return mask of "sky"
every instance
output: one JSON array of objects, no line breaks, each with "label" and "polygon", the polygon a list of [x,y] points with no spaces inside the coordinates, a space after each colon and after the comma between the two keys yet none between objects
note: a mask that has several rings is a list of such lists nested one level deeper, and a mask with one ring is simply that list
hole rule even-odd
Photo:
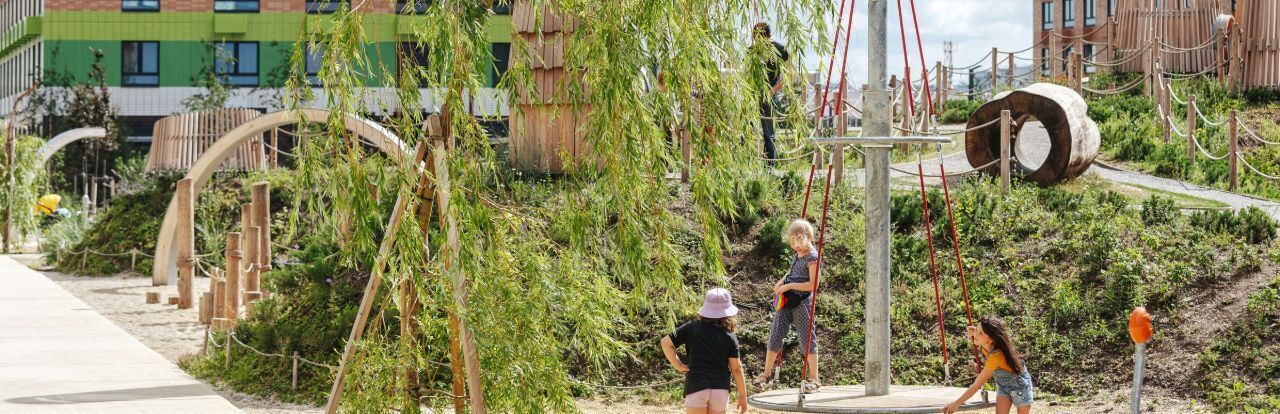
[{"label": "sky", "polygon": [[[944,61],[944,41],[954,42],[953,66],[967,66],[983,58],[994,46],[1003,51],[1018,51],[1027,48],[1032,43],[1033,2],[1025,0],[915,0],[926,62],[930,69],[936,61]],[[867,40],[867,0],[856,0],[853,39],[849,47],[847,67],[853,85],[866,84]],[[888,8],[888,74],[902,76],[903,69],[902,41],[899,32],[897,0],[886,0]],[[919,60],[912,25],[908,0],[902,0],[907,39],[913,73],[918,73]],[[829,42],[821,51],[806,53],[804,65],[812,70],[825,65],[830,56]],[[1019,61],[1019,65],[1029,65],[1031,61]],[[1031,57],[1030,51],[1019,56]],[[835,16],[827,16],[828,22],[834,20]]]}]

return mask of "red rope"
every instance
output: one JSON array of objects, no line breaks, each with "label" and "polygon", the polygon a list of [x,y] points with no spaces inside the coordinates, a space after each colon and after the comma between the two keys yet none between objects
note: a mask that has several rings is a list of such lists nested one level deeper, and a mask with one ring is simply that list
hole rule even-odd
[{"label": "red rope", "polygon": [[[974,326],[974,320],[973,315],[962,258],[959,246],[958,234],[955,225],[955,220],[952,208],[952,203],[949,196],[949,190],[945,170],[945,165],[941,161],[939,163],[947,209],[948,217],[950,221],[950,230],[963,294],[963,298],[969,326]],[[981,364],[981,357],[976,343],[971,343],[972,349],[976,363]]]},{"label": "red rope", "polygon": [[928,77],[922,43],[922,38],[920,33],[914,0],[909,0],[917,42],[918,49],[922,72],[924,90],[926,91],[926,101],[928,104],[929,115],[936,115],[933,101],[932,94],[928,93],[930,86]]},{"label": "red rope", "polygon": [[811,295],[810,310],[807,337],[806,341],[800,344],[802,348],[802,369],[801,376],[802,380],[807,379],[808,360],[807,355],[813,339],[813,334],[816,317],[816,306],[823,261],[823,250],[829,203],[829,196],[832,183],[832,166],[828,163],[827,172],[826,188],[824,192],[824,196],[822,217],[819,228],[819,232],[817,244],[817,255],[818,255],[816,276],[813,281],[813,289]]},{"label": "red rope", "polygon": [[[833,37],[831,56],[828,65],[828,70],[826,78],[826,84],[823,91],[821,104],[818,109],[815,120],[815,124],[820,124],[821,120],[825,115],[825,110],[828,103],[828,98],[830,82],[835,61],[836,52],[838,47],[841,30],[843,26],[840,20],[845,16],[845,0],[841,0],[839,15],[836,20],[837,26],[835,34]],[[850,15],[852,15],[852,8],[850,8]]]},{"label": "red rope", "polygon": [[[912,92],[911,72],[909,64],[909,51],[907,47],[901,2],[901,0],[897,0],[897,6],[900,25],[900,32],[904,61],[904,74],[905,82],[904,87],[907,92],[905,99],[907,103],[903,105],[907,107],[906,115],[909,119],[914,113],[914,95]],[[908,129],[912,129],[909,125]]]},{"label": "red rope", "polygon": [[935,293],[935,300],[938,317],[938,328],[940,333],[944,367],[949,363],[949,352],[946,343],[946,336],[943,312],[940,297],[940,286],[937,275],[937,271],[935,259],[935,251],[932,239],[932,229],[931,220],[922,164],[918,158],[917,165],[923,209],[923,213],[926,227],[926,239],[928,243],[930,266]]},{"label": "red rope", "polygon": [[841,74],[837,96],[837,114],[844,114],[844,96],[846,85],[848,53],[850,43],[850,36],[853,31],[853,17],[856,6],[856,0],[852,0],[849,10],[846,27],[844,46],[842,57]]}]

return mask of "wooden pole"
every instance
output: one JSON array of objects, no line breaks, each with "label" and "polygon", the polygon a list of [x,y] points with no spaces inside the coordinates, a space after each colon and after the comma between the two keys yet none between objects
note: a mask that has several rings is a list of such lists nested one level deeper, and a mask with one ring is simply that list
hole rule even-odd
[{"label": "wooden pole", "polygon": [[260,237],[260,227],[255,225],[247,228],[243,237],[245,242],[243,260],[245,264],[244,280],[245,302],[248,303],[258,298],[260,294],[259,274],[258,263],[255,263],[255,258],[260,257],[259,249]]},{"label": "wooden pole", "polygon": [[992,91],[992,94],[994,94],[998,84],[998,59],[999,55],[998,48],[992,46],[991,53],[991,67],[990,87]]},{"label": "wooden pole", "polygon": [[1060,71],[1057,61],[1057,57],[1059,53],[1057,46],[1057,39],[1055,29],[1051,29],[1049,36],[1049,52],[1047,57],[1046,55],[1046,60],[1048,60],[1049,73],[1050,77],[1055,78],[1059,75]]},{"label": "wooden pole", "polygon": [[1187,119],[1186,123],[1187,131],[1187,151],[1188,157],[1192,165],[1194,165],[1196,161],[1195,135],[1196,123],[1196,114],[1197,108],[1194,93],[1188,97],[1187,110]]},{"label": "wooden pole", "polygon": [[1003,194],[1007,194],[1010,190],[1011,182],[1011,110],[1002,110],[1000,121],[1001,134],[1000,139],[1000,174],[1001,190]]},{"label": "wooden pole", "polygon": [[186,178],[177,181],[178,229],[178,250],[179,254],[178,261],[179,272],[178,289],[179,298],[178,309],[187,309],[193,307],[193,267],[196,259],[194,251],[194,207],[192,179]]},{"label": "wooden pole", "polygon": [[[445,228],[446,240],[442,254],[444,269],[452,281],[454,306],[462,316],[466,314],[467,305],[466,278],[459,264],[461,244],[455,219],[450,211],[450,181],[448,167],[446,162],[444,141],[435,142],[434,160],[437,189],[437,205],[442,219],[441,223]],[[483,390],[483,378],[480,370],[478,354],[475,341],[464,318],[459,318],[460,338],[468,383],[468,393],[474,414],[483,414],[487,413]]]},{"label": "wooden pole", "polygon": [[379,250],[362,298],[349,338],[346,343],[335,377],[332,389],[326,405],[326,414],[333,414],[337,412],[345,380],[346,366],[355,351],[355,347],[362,337],[365,326],[373,305],[391,249],[395,241],[399,227],[410,201],[401,193],[396,200],[387,226],[385,235],[380,243]]},{"label": "wooden pole", "polygon": [[[1153,85],[1153,64],[1154,66],[1152,47],[1148,47],[1143,52],[1143,62],[1142,66],[1143,70],[1144,86],[1147,96],[1153,99],[1156,95]],[[1151,40],[1150,46],[1154,46],[1155,40]]]},{"label": "wooden pole", "polygon": [[295,350],[292,355],[292,372],[291,389],[296,390],[298,381],[298,371],[299,355]]},{"label": "wooden pole", "polygon": [[[257,245],[257,255],[254,260],[261,271],[271,270],[271,228],[270,205],[270,193],[269,182],[261,181],[252,185],[251,192],[252,207],[254,211],[254,223],[259,229],[259,241]],[[261,286],[257,286],[257,291],[261,291]]]},{"label": "wooden pole", "polygon": [[940,61],[936,61],[934,70],[935,74],[934,87],[934,100],[935,106],[942,104],[944,97],[944,86],[943,77],[944,70]]},{"label": "wooden pole", "polygon": [[[448,331],[451,380],[454,408],[456,414],[466,414],[467,391],[465,383],[466,377],[466,371],[460,339],[461,335],[461,322],[457,315],[452,310],[446,309],[449,324]],[[419,225],[425,241],[430,231],[431,214],[434,207],[437,194],[432,178],[436,176],[436,167],[433,157],[432,162],[425,162],[426,173],[421,175],[418,188],[419,200],[429,201],[429,205],[419,205]],[[445,140],[445,129],[440,116],[432,115],[426,120],[428,136],[433,140]],[[426,161],[426,154],[430,144],[421,145],[417,154],[419,163]],[[444,217],[441,215],[436,222],[444,223]],[[684,129],[683,134],[688,137],[689,131]],[[429,249],[428,245],[424,245],[424,249]],[[815,108],[820,104],[815,102]],[[430,257],[429,251],[425,256]]]},{"label": "wooden pole", "polygon": [[691,177],[691,160],[692,150],[691,135],[689,131],[684,128],[676,128],[675,132],[679,137],[682,155],[681,168],[681,183],[688,183]]},{"label": "wooden pole", "polygon": [[1015,80],[1016,61],[1014,52],[1008,54],[1007,63],[1008,72],[1007,81],[1007,86],[1013,89]]},{"label": "wooden pole", "polygon": [[237,319],[240,301],[240,289],[241,271],[243,267],[241,247],[240,245],[242,238],[241,234],[236,232],[228,232],[226,235],[226,247],[224,253],[226,269],[226,283],[225,306],[227,311],[219,316],[227,318],[233,322]]},{"label": "wooden pole", "polygon": [[1229,151],[1228,155],[1229,167],[1229,190],[1236,191],[1238,184],[1238,127],[1238,110],[1232,110],[1229,119]]},{"label": "wooden pole", "polygon": [[1172,113],[1171,106],[1172,102],[1170,90],[1168,88],[1170,87],[1170,83],[1164,79],[1163,74],[1157,74],[1157,81],[1159,82],[1161,91],[1160,96],[1163,103],[1164,112],[1162,115],[1162,124],[1164,128],[1164,133],[1163,137],[1166,144],[1170,141],[1172,132],[1171,130],[1172,126],[1170,119]]},{"label": "wooden pole", "polygon": [[278,137],[279,127],[271,128],[270,142],[271,148],[270,154],[270,158],[271,168],[274,169],[278,168],[278,150],[279,146],[278,141]]},{"label": "wooden pole", "polygon": [[224,328],[227,320],[226,316],[227,312],[227,284],[225,280],[219,279],[215,281],[216,287],[214,290],[213,301],[214,310],[213,314],[214,316],[211,321],[215,328],[220,330]]}]

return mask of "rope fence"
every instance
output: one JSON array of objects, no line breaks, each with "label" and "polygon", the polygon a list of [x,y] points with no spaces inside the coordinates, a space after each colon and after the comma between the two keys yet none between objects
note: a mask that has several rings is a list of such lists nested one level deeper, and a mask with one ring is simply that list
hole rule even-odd
[{"label": "rope fence", "polygon": [[1243,122],[1237,122],[1238,126],[1245,131],[1248,136],[1252,139],[1264,145],[1280,145],[1280,142],[1276,142],[1270,141],[1263,139],[1260,135],[1256,133],[1249,127],[1247,123]]},{"label": "rope fence", "polygon": [[1108,95],[1122,93],[1126,92],[1142,84],[1144,80],[1141,78],[1137,78],[1124,86],[1123,86],[1108,90],[1099,90],[1087,87],[1081,84],[1081,88],[1086,91],[1091,93],[1103,95]]}]

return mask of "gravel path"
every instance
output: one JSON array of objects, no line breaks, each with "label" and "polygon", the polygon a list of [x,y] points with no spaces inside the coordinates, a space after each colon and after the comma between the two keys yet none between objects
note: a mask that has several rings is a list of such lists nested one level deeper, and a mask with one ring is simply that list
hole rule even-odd
[{"label": "gravel path", "polygon": [[[1280,203],[1231,192],[1209,188],[1176,180],[1158,177],[1141,172],[1122,169],[1097,161],[1084,174],[1095,175],[1103,180],[1226,203],[1232,210],[1239,210],[1251,206],[1259,208],[1275,219],[1280,220]],[[1033,122],[1026,125],[1015,143],[1015,156],[1030,167],[1037,167],[1047,158],[1049,143],[1047,132],[1039,122]],[[949,173],[973,170],[964,153],[960,151],[943,156],[942,164]],[[925,174],[938,174],[939,161],[936,152],[924,155],[923,164]],[[914,183],[916,179],[914,175],[896,171],[890,171],[896,188],[908,188],[907,180]],[[847,179],[850,184],[860,186],[864,181],[862,169],[847,171]],[[915,172],[917,167],[914,161],[892,165],[898,170]],[[931,185],[939,185],[940,179],[926,177],[925,182]],[[944,129],[962,129],[964,125],[946,125]]]}]

